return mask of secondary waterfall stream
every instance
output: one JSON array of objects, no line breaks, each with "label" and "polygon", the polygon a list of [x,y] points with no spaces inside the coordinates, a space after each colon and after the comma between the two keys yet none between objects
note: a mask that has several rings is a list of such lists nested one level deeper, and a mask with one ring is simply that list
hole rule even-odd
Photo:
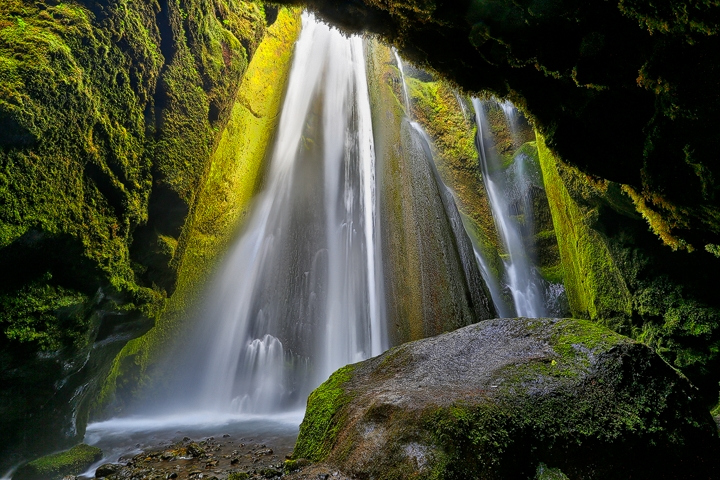
[{"label": "secondary waterfall stream", "polygon": [[[531,200],[524,170],[526,158],[521,153],[516,156],[510,169],[504,169],[501,160],[491,146],[493,139],[482,101],[474,97],[473,102],[476,116],[477,134],[476,140],[480,168],[500,240],[507,254],[503,261],[505,267],[506,281],[511,293],[516,316],[529,317],[541,317],[548,316],[547,303],[540,278],[535,267],[535,263],[523,240],[524,236],[533,231],[533,220]],[[507,101],[500,104],[513,137],[515,136],[515,109]]]}]

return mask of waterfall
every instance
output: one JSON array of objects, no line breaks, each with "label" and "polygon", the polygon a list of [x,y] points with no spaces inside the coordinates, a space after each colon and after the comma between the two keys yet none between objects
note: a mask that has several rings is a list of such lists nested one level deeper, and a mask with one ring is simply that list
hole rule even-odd
[{"label": "waterfall", "polygon": [[[483,102],[474,97],[473,102],[476,116],[477,132],[477,146],[480,168],[500,240],[506,252],[503,261],[507,277],[506,281],[511,293],[517,316],[530,317],[542,317],[548,315],[542,281],[537,272],[534,261],[523,240],[524,233],[532,232],[532,208],[529,184],[526,178],[525,163],[528,159],[521,153],[515,157],[511,168],[504,169],[501,160],[492,147],[493,140],[485,113]],[[515,115],[514,108],[506,102],[500,105],[507,119],[511,134],[515,135]]]},{"label": "waterfall", "polygon": [[393,46],[392,51],[395,58],[398,69],[400,73],[402,84],[404,97],[405,111],[408,118],[412,118],[412,112],[410,106],[410,102],[409,95],[404,72],[402,60],[397,51]]},{"label": "waterfall", "polygon": [[198,391],[196,408],[214,411],[267,413],[302,407],[310,391],[341,366],[374,356],[388,348],[384,309],[381,255],[377,227],[374,144],[362,38],[356,36],[348,38],[304,13],[302,31],[297,45],[265,186],[255,204],[243,232],[227,256],[206,303],[187,358],[199,359],[183,373],[185,386],[194,385]]},{"label": "waterfall", "polygon": [[[402,59],[394,48],[392,50],[400,75],[405,102],[405,117],[402,122],[402,130],[408,130],[410,141],[402,143],[410,158],[421,160],[421,164],[414,160],[408,167],[416,192],[424,192],[422,211],[416,212],[427,218],[422,220],[416,219],[416,223],[421,223],[429,217],[435,217],[436,241],[441,245],[435,254],[444,256],[448,262],[448,270],[458,277],[447,283],[456,295],[461,292],[465,298],[462,302],[455,298],[453,312],[459,312],[462,308],[460,304],[467,304],[473,322],[495,316],[494,309],[489,303],[484,277],[477,262],[475,249],[465,229],[462,216],[458,210],[453,192],[444,183],[438,171],[433,153],[432,141],[419,123],[412,120],[413,114]],[[435,258],[432,274],[420,267],[420,281],[423,286],[433,282],[432,275],[437,274],[441,258]],[[433,308],[425,310],[426,321],[438,321],[432,318],[438,312]],[[420,239],[420,252],[428,247],[423,245],[430,242],[426,239]],[[430,196],[440,199],[431,208]],[[425,329],[435,335],[439,332]],[[429,274],[430,278],[425,279],[423,274]],[[405,215],[414,216],[410,211]],[[460,318],[460,313],[453,313]],[[425,292],[432,292],[429,288]]]},{"label": "waterfall", "polygon": [[[502,293],[502,287],[491,271],[481,252],[467,234],[467,228],[464,224],[465,220],[458,210],[453,193],[444,183],[436,167],[430,146],[432,142],[420,124],[411,120],[412,112],[402,60],[394,47],[392,50],[399,70],[403,89],[407,117],[422,146],[425,156],[429,163],[436,183],[440,191],[446,211],[456,238],[464,240],[460,242],[460,253],[465,273],[468,277],[469,284],[475,270],[472,266],[476,266],[479,271],[482,281],[491,299],[495,312],[501,317],[510,317],[514,315],[504,299]],[[467,118],[466,107],[459,94],[455,91],[455,96],[464,118]]]}]

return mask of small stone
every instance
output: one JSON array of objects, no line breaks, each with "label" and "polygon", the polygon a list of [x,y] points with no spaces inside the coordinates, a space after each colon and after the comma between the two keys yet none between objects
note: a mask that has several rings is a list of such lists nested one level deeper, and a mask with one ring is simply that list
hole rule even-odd
[{"label": "small stone", "polygon": [[114,474],[118,472],[122,467],[121,465],[117,464],[107,463],[109,464],[104,464],[100,466],[96,469],[95,476],[96,478],[100,478],[107,477]]},{"label": "small stone", "polygon": [[282,475],[282,472],[278,470],[271,468],[261,469],[260,473],[264,478],[268,479],[278,477]]},{"label": "small stone", "polygon": [[205,454],[205,450],[199,445],[198,444],[193,442],[194,443],[190,443],[187,447],[187,454],[193,457],[199,457]]},{"label": "small stone", "polygon": [[225,434],[224,433],[223,438],[229,438],[230,436],[229,434]]},{"label": "small stone", "polygon": [[166,475],[166,479],[174,479],[178,477],[178,474],[176,472],[172,472]]}]

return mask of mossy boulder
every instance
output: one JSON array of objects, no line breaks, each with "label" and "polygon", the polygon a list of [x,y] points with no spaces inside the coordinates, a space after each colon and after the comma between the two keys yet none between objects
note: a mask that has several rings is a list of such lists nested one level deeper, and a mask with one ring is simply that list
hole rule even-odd
[{"label": "mossy boulder", "polygon": [[102,458],[102,452],[99,448],[90,446],[85,444],[80,444],[66,451],[42,457],[20,467],[12,477],[15,480],[53,480],[62,478],[67,475],[76,475],[81,473],[93,464]]},{"label": "mossy boulder", "polygon": [[453,332],[396,347],[382,355],[339,370],[311,395],[293,457],[326,462],[357,478],[426,478],[437,479],[468,478],[501,479],[556,475],[579,478],[711,478],[720,442],[711,416],[698,399],[695,388],[648,347],[590,322],[571,319],[491,319]]}]

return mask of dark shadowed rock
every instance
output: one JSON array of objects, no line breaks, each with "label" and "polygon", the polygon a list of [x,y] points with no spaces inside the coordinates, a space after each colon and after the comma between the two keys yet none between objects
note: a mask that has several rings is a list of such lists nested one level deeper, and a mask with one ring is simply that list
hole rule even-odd
[{"label": "dark shadowed rock", "polygon": [[530,478],[548,471],[574,478],[708,478],[714,474],[710,464],[720,443],[710,415],[697,399],[695,388],[647,347],[585,320],[521,319],[488,320],[436,337],[405,344],[373,359],[340,369],[311,395],[293,457],[327,462],[358,478]]},{"label": "dark shadowed rock", "polygon": [[109,463],[108,464],[104,464],[100,466],[96,469],[95,476],[97,478],[102,478],[107,477],[116,473],[122,468],[122,465]]}]

